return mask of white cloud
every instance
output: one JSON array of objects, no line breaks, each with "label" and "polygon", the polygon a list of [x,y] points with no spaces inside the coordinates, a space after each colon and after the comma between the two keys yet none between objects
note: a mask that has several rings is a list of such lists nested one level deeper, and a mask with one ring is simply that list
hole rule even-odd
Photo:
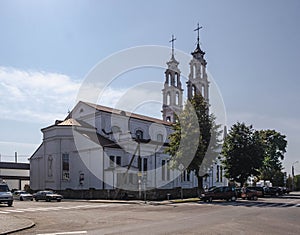
[{"label": "white cloud", "polygon": [[0,102],[1,114],[1,119],[18,120],[51,124],[56,119],[63,118],[67,115],[68,108],[71,109],[74,104],[77,92],[80,86],[80,82],[72,79],[67,75],[56,73],[50,73],[42,71],[26,71],[13,68],[0,67],[0,90],[1,98]]}]

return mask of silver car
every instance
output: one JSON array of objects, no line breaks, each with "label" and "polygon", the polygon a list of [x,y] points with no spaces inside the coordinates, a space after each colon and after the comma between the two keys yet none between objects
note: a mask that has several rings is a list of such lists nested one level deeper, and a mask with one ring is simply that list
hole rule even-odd
[{"label": "silver car", "polygon": [[14,200],[15,199],[22,201],[27,200],[31,200],[32,202],[33,198],[33,195],[25,191],[19,190],[18,190],[14,192],[13,193]]},{"label": "silver car", "polygon": [[13,202],[13,198],[12,194],[9,189],[8,185],[5,183],[0,183],[0,204],[3,203],[7,204],[8,206],[12,206]]}]

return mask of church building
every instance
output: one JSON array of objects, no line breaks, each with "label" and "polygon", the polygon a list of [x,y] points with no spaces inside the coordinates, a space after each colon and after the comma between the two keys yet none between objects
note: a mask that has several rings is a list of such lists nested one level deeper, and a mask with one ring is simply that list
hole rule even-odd
[{"label": "church building", "polygon": [[[168,190],[174,192],[179,188],[186,190],[196,189],[198,184],[194,172],[188,172],[183,169],[174,170],[169,167],[170,156],[164,152],[169,143],[168,137],[172,132],[172,125],[175,121],[175,114],[180,112],[183,108],[183,85],[181,81],[179,64],[174,55],[174,39],[172,35],[172,54],[165,71],[165,80],[162,92],[162,119],[155,118],[112,108],[80,100],[63,121],[57,121],[52,125],[42,129],[43,141],[30,158],[30,187],[34,190],[50,189],[62,192],[68,192],[99,191],[100,198],[108,193],[122,190],[139,193],[140,199],[142,193],[150,190]],[[201,50],[199,40],[199,24],[198,26],[198,37],[196,49],[191,53],[190,72],[186,88],[188,99],[192,98],[198,91],[209,103],[209,83],[206,68],[207,63],[204,57],[205,53]],[[203,183],[204,186],[226,185],[227,181],[223,176],[222,168],[218,162],[211,169]]]}]

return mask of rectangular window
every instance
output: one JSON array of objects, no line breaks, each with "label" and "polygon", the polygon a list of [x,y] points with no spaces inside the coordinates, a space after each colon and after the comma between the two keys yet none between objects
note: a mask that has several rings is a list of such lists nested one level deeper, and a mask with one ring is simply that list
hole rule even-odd
[{"label": "rectangular window", "polygon": [[69,178],[69,155],[68,153],[64,153],[63,155],[62,153],[62,179],[65,180],[69,180],[70,176]]},{"label": "rectangular window", "polygon": [[162,180],[165,180],[165,164],[166,164],[165,160],[162,160]]},{"label": "rectangular window", "polygon": [[186,181],[186,171],[184,171],[183,174],[183,181]]},{"label": "rectangular window", "polygon": [[187,177],[187,181],[190,181],[190,172],[188,171],[186,171]]},{"label": "rectangular window", "polygon": [[170,180],[170,170],[169,161],[167,161],[167,180]]},{"label": "rectangular window", "polygon": [[223,169],[221,165],[220,168],[220,182],[223,182]]},{"label": "rectangular window", "polygon": [[110,158],[109,167],[113,168],[114,166],[115,157],[113,156],[108,157]]},{"label": "rectangular window", "polygon": [[121,156],[117,156],[116,158],[116,162],[117,166],[121,166]]},{"label": "rectangular window", "polygon": [[140,173],[142,170],[142,161],[140,155],[138,158],[138,167]]},{"label": "rectangular window", "polygon": [[146,172],[147,172],[148,165],[147,162],[147,158],[144,158],[143,161],[143,171]]}]

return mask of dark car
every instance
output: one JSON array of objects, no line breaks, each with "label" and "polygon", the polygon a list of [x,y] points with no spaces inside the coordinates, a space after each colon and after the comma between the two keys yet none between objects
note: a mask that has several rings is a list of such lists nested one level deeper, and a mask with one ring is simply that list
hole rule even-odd
[{"label": "dark car", "polygon": [[264,195],[267,196],[277,196],[275,197],[283,195],[283,190],[282,192],[281,188],[277,187],[265,187],[264,190]]},{"label": "dark car", "polygon": [[52,191],[39,191],[33,195],[33,197],[36,201],[43,200],[50,202],[50,201],[55,200],[58,202],[60,202],[63,198],[63,196],[59,194],[57,194]]},{"label": "dark car", "polygon": [[241,198],[244,199],[253,200],[257,200],[258,198],[258,194],[256,190],[252,190],[247,187],[246,188],[242,188],[241,191]]},{"label": "dark car", "polygon": [[210,202],[215,199],[221,199],[229,201],[229,200],[234,201],[236,201],[237,197],[237,193],[234,187],[220,186],[222,187],[217,187],[213,188],[208,191],[201,194],[200,199],[204,201],[204,202],[208,201]]},{"label": "dark car", "polygon": [[257,191],[257,196],[260,197],[264,197],[264,187],[256,186],[250,186],[246,188],[248,188],[248,189]]}]

